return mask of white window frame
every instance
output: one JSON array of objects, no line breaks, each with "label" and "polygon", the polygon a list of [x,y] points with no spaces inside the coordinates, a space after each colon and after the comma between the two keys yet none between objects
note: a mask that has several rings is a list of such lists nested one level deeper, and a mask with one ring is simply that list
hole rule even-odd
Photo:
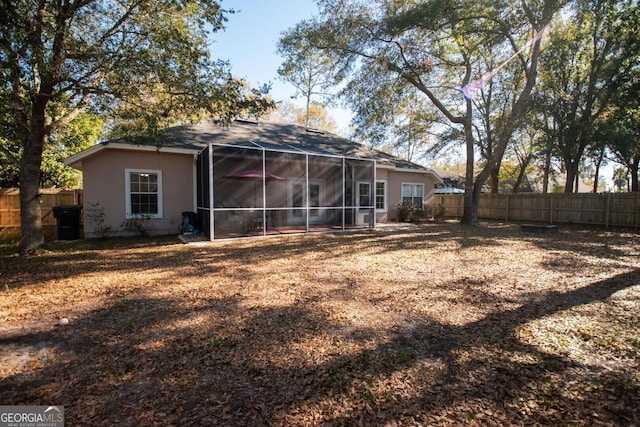
[{"label": "white window frame", "polygon": [[[418,182],[402,182],[401,184],[400,201],[402,204],[404,201],[403,189],[405,185],[411,185],[412,187],[412,200],[413,198],[414,187],[419,185],[422,186],[422,193],[421,197],[423,206],[425,203],[425,190],[426,186],[424,183]],[[413,199],[412,202],[413,204]]]},{"label": "white window frame", "polygon": [[[127,168],[125,171],[125,194],[126,214],[126,218],[135,218],[146,217],[155,219],[159,219],[163,218],[163,195],[162,174],[162,170],[142,169],[131,169]],[[157,202],[158,212],[154,214],[133,214],[131,211],[131,173],[142,173],[155,174],[157,177],[158,192],[157,190],[158,201]]]},{"label": "white window frame", "polygon": [[[380,180],[376,181],[376,186],[374,190],[374,206],[376,206],[376,212],[387,212],[387,196],[388,190],[387,192],[388,187],[387,182],[386,180]],[[377,186],[378,184],[382,184],[384,185],[383,202],[383,208],[378,210],[377,205]]]}]

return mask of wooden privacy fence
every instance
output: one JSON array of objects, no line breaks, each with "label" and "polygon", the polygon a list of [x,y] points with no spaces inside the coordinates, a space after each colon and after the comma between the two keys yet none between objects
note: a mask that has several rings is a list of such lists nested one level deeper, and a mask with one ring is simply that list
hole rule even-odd
[{"label": "wooden privacy fence", "polygon": [[[53,216],[52,209],[54,206],[67,205],[82,205],[82,190],[40,189],[41,201],[42,220],[43,226],[56,226],[56,220]],[[11,188],[0,188],[0,229],[20,229],[20,194],[19,189]]]},{"label": "wooden privacy fence", "polygon": [[[564,223],[630,227],[640,227],[640,193],[635,193],[617,193],[595,194],[583,193],[571,194],[557,193],[549,194],[533,193],[511,194],[482,194],[479,202],[478,217],[482,219],[488,219],[510,221],[520,221],[543,222],[551,224]],[[445,217],[459,218],[463,216],[464,194],[438,194],[434,196],[435,206],[444,205]]]}]

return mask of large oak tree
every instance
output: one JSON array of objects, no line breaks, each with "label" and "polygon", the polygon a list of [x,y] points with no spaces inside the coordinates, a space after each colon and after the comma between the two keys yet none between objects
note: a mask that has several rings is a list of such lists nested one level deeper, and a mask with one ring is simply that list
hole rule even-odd
[{"label": "large oak tree", "polygon": [[[351,65],[352,76],[361,76],[360,69],[379,69],[402,79],[422,93],[433,105],[447,123],[458,129],[466,147],[466,165],[465,200],[463,222],[474,224],[478,222],[477,213],[479,197],[484,183],[500,161],[515,128],[527,109],[530,96],[536,81],[541,39],[535,36],[548,25],[554,15],[562,7],[562,0],[493,0],[488,2],[441,0],[418,2],[406,0],[372,0],[368,1],[348,0],[319,0],[320,16],[300,23],[286,35],[298,34],[314,47],[340,57],[343,62]],[[477,140],[474,131],[474,98],[464,98],[461,89],[466,85],[474,83],[482,90],[481,77],[492,70],[486,68],[485,49],[491,49],[495,65],[512,57],[514,78],[510,79],[514,87],[508,88],[514,94],[513,101],[502,115],[500,128],[496,133],[491,154],[478,174],[474,170],[474,157]]]},{"label": "large oak tree", "polygon": [[202,112],[229,118],[256,99],[241,99],[241,85],[230,76],[224,65],[210,60],[207,39],[208,33],[222,29],[226,13],[217,0],[12,0],[0,2],[0,77],[2,102],[7,109],[0,115],[2,122],[0,141],[17,141],[20,147],[19,156],[0,143],[2,153],[19,165],[22,252],[35,251],[43,242],[39,196],[42,156],[52,134],[66,125],[88,108],[105,113],[109,111],[124,113],[154,131],[178,120],[192,119]]}]

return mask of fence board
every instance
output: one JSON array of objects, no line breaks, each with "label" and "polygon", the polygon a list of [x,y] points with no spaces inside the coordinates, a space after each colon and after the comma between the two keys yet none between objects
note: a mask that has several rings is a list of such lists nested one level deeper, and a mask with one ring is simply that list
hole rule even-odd
[{"label": "fence board", "polygon": [[[478,205],[478,215],[480,219],[489,219],[510,221],[523,221],[555,223],[568,223],[610,226],[640,227],[640,193],[618,193],[596,194],[583,193],[573,194],[557,194],[525,193],[523,194],[482,194]],[[463,216],[464,194],[443,194],[434,196],[435,206],[442,204],[445,209],[445,216],[449,218],[459,218]]]},{"label": "fence board", "polygon": [[[82,205],[82,190],[40,189],[42,221],[43,226],[56,226],[56,219],[53,217],[52,210],[53,206],[66,205]],[[0,229],[20,228],[20,193],[18,189],[12,188],[0,188]]]}]

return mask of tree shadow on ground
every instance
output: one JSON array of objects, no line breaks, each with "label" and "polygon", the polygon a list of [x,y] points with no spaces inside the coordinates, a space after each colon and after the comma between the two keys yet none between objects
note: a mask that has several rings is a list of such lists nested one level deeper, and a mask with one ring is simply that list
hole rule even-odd
[{"label": "tree shadow on ground", "polygon": [[182,276],[219,273],[222,265],[232,265],[237,273],[250,279],[250,270],[244,267],[259,262],[279,259],[285,254],[292,259],[304,256],[322,260],[353,255],[354,246],[361,248],[368,254],[386,254],[400,251],[441,249],[465,252],[483,250],[507,243],[514,238],[526,241],[549,252],[548,269],[580,269],[581,265],[575,254],[593,255],[615,260],[629,255],[615,245],[615,239],[605,233],[590,231],[587,238],[573,239],[574,230],[541,237],[522,234],[517,226],[498,224],[480,227],[473,227],[447,223],[422,225],[412,229],[399,231],[373,230],[346,233],[306,235],[218,242],[197,246],[182,245],[175,237],[90,240],[74,244],[60,243],[49,245],[47,250],[35,257],[4,256],[0,265],[0,276],[3,284],[11,288],[23,287],[31,284],[83,275],[88,271],[123,272],[133,274],[163,265],[179,269],[178,274]]},{"label": "tree shadow on ground", "polygon": [[[464,238],[459,235],[456,226],[423,230],[410,230],[400,233],[373,231],[312,235],[216,242],[197,246],[184,245],[173,237],[93,240],[72,245],[62,243],[50,245],[47,250],[34,257],[11,256],[2,258],[0,266],[0,277],[5,285],[14,289],[51,280],[80,276],[89,271],[102,271],[111,273],[121,271],[131,274],[146,271],[150,268],[176,268],[180,276],[200,276],[204,274],[219,273],[223,265],[232,265],[235,273],[250,280],[250,272],[246,267],[256,263],[282,258],[283,254],[291,258],[306,256],[316,256],[319,261],[338,256],[353,255],[353,245],[365,246],[370,253],[385,253],[413,249],[425,249]],[[491,245],[491,241],[485,240],[484,244]]]},{"label": "tree shadow on ground", "polygon": [[[394,421],[402,424],[457,423],[555,425],[572,423],[629,425],[640,422],[640,388],[629,372],[598,370],[564,356],[550,353],[522,342],[516,331],[527,322],[609,298],[614,293],[640,284],[640,270],[634,269],[565,293],[553,292],[523,301],[517,308],[497,310],[476,321],[459,325],[442,323],[428,316],[414,316],[389,330],[370,326],[349,327],[334,318],[318,299],[298,299],[294,303],[268,307],[246,307],[242,293],[213,298],[121,297],[76,319],[70,324],[33,332],[5,331],[0,337],[0,347],[14,351],[46,347],[53,349],[43,360],[25,360],[33,369],[5,376],[0,385],[0,401],[10,404],[62,404],[70,425],[314,425],[376,425]],[[401,248],[418,243],[414,241],[395,242]],[[328,247],[322,238],[320,246],[318,256]],[[286,242],[293,251],[298,242]],[[590,378],[578,377],[586,371]]]}]

